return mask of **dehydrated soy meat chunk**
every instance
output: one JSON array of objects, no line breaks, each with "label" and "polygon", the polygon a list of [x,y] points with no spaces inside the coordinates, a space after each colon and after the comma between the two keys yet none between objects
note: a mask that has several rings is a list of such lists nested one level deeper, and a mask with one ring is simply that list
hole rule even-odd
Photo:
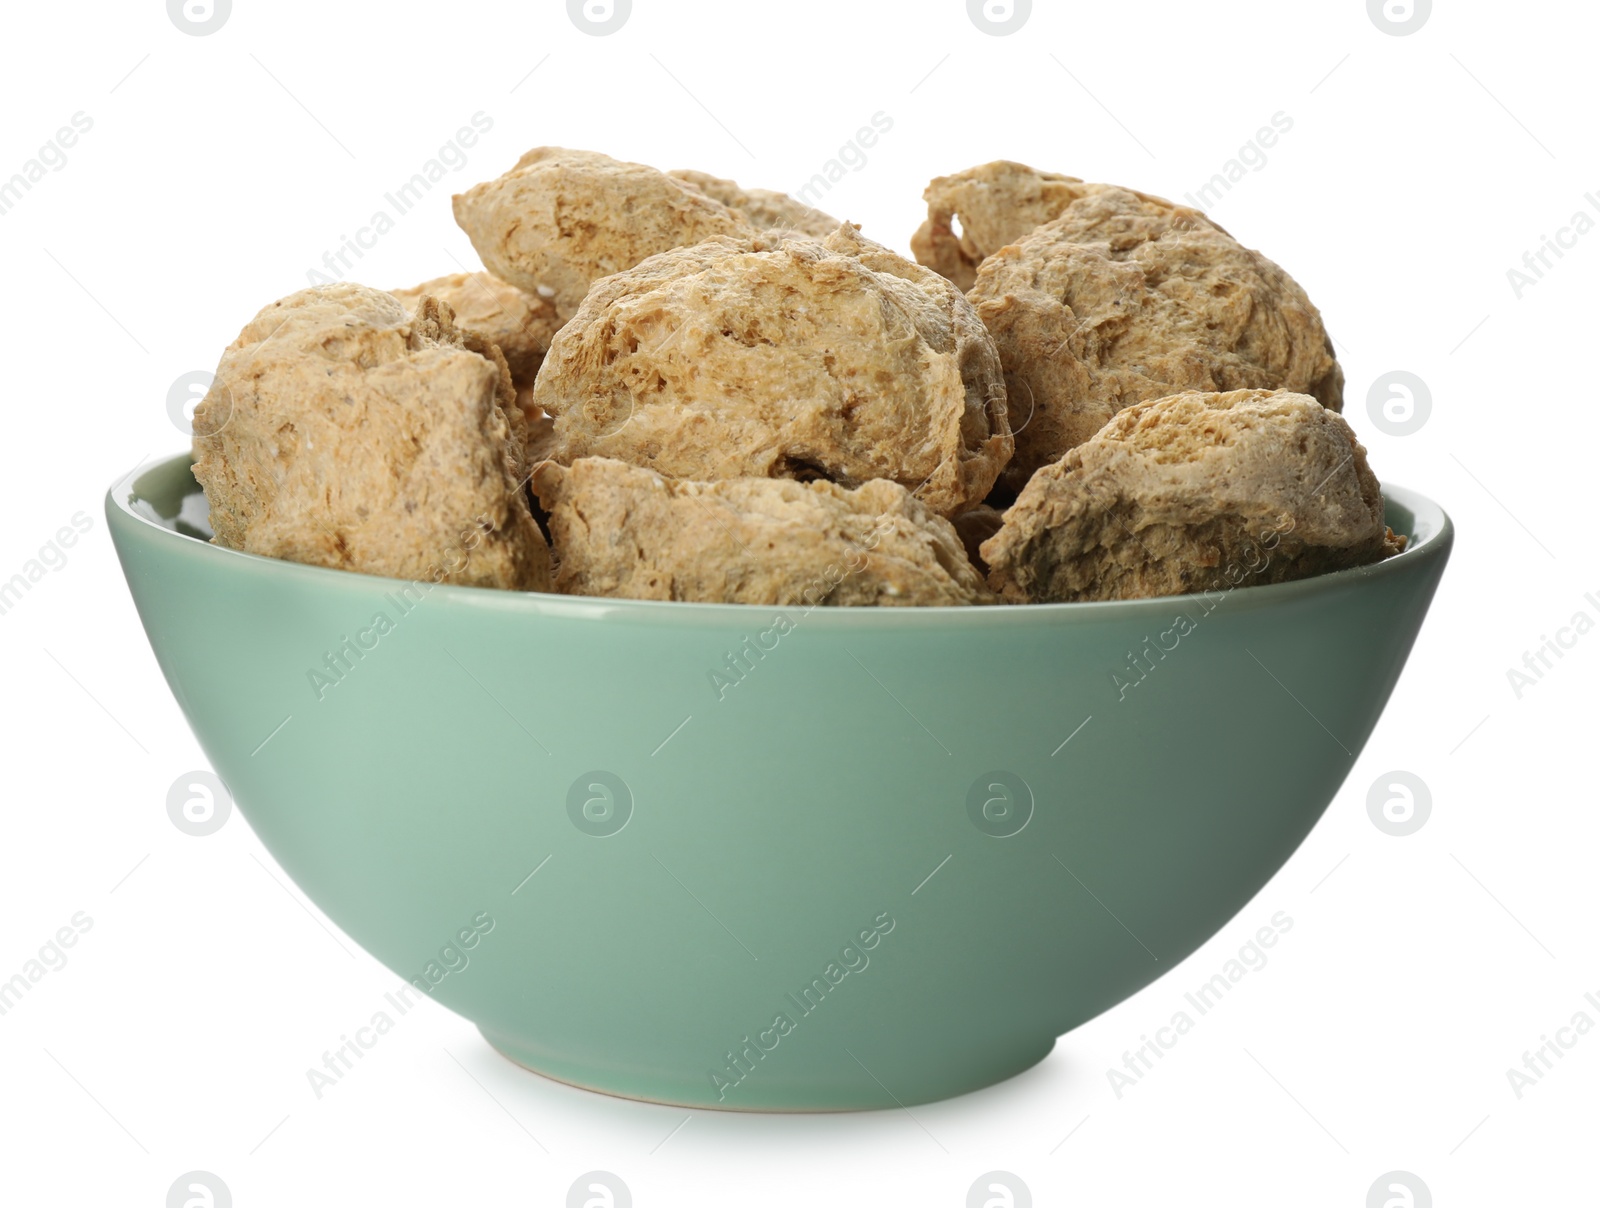
[{"label": "dehydrated soy meat chunk", "polygon": [[717,236],[750,234],[752,228],[728,208],[699,189],[654,168],[580,150],[540,146],[526,153],[510,171],[453,197],[454,216],[491,272],[511,284],[550,300],[563,320],[574,312],[595,280],[632,267],[652,255]]},{"label": "dehydrated soy meat chunk", "polygon": [[1103,187],[1070,203],[1059,216],[985,260],[968,295],[994,339],[1004,368],[1017,453],[1005,472],[1004,485],[1011,494],[1021,490],[1029,476],[1096,432],[1122,407],[1186,390],[1266,389],[1305,392],[1336,411],[1341,407],[1343,377],[1317,309],[1290,276],[1266,257],[1245,248],[1198,213],[1121,189]]},{"label": "dehydrated soy meat chunk", "polygon": [[902,486],[877,479],[851,491],[830,483],[745,477],[709,483],[668,479],[651,471],[606,458],[581,458],[566,467],[550,461],[536,469],[532,483],[548,516],[557,558],[556,590],[572,594],[661,600],[782,605],[958,605],[986,603],[992,598],[970,563],[952,526],[916,501]]},{"label": "dehydrated soy meat chunk", "polygon": [[968,302],[947,280],[863,238],[847,224],[822,241],[779,231],[743,239],[718,239],[664,253],[598,283],[554,341],[536,385],[535,401],[555,419],[557,458],[612,456],[674,477],[702,480],[755,476],[829,480],[851,488],[876,477],[899,482],[940,514],[952,515],[984,499],[1012,449],[995,347]]},{"label": "dehydrated soy meat chunk", "polygon": [[452,327],[449,310],[432,298],[420,298],[415,319],[393,294],[342,282],[300,291],[261,310],[223,354],[212,388],[195,412],[194,475],[206,492],[216,544],[261,555],[379,575],[504,588],[545,589],[549,579],[548,551],[515,478],[509,426],[501,404],[510,386],[502,361],[463,346],[466,338]]},{"label": "dehydrated soy meat chunk", "polygon": [[530,387],[559,324],[554,307],[548,300],[518,288],[484,271],[446,275],[410,288],[392,291],[411,310],[424,294],[449,304],[457,326],[476,332],[498,346],[506,359],[516,388]]},{"label": "dehydrated soy meat chunk", "polygon": [[423,297],[431,297],[447,304],[454,313],[456,326],[494,344],[506,359],[515,398],[504,406],[517,454],[517,474],[520,480],[547,453],[551,421],[532,400],[533,384],[553,336],[560,326],[553,304],[484,272],[450,274],[408,289],[392,291],[412,311]]},{"label": "dehydrated soy meat chunk", "polygon": [[1377,561],[1399,551],[1403,543],[1386,528],[1381,490],[1348,423],[1307,395],[1246,390],[1226,393],[1186,393],[1126,408],[1097,434],[1036,474],[1005,516],[1001,530],[980,547],[992,587],[1009,602],[1060,602],[1140,598],[1286,581]]},{"label": "dehydrated soy meat chunk", "polygon": [[733,181],[692,170],[673,170],[669,175],[697,187],[708,196],[722,203],[756,230],[783,228],[797,230],[820,238],[826,236],[839,226],[839,221],[787,194],[759,188],[743,188]]}]

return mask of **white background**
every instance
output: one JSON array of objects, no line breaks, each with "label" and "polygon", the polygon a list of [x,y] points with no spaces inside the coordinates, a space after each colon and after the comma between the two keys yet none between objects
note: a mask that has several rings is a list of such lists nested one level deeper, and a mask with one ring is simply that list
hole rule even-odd
[{"label": "white background", "polygon": [[[94,927],[0,1023],[0,1198],[9,1203],[160,1205],[180,1172],[215,1171],[240,1205],[562,1203],[575,1176],[598,1167],[624,1178],[637,1204],[961,1204],[981,1172],[1012,1171],[1040,1203],[1361,1206],[1384,1171],[1413,1171],[1441,1206],[1594,1202],[1599,1028],[1518,1099],[1505,1073],[1600,994],[1595,897],[1597,632],[1517,699],[1505,672],[1581,609],[1596,618],[1594,320],[1600,232],[1588,234],[1518,299],[1506,272],[1598,195],[1591,5],[1439,2],[1419,33],[1380,33],[1360,1],[1036,5],[1019,34],[980,33],[959,0],[809,0],[805,5],[637,0],[625,28],[606,38],[580,32],[559,1],[361,4],[239,0],[218,33],[186,36],[156,1],[7,5],[0,75],[0,180],[82,110],[94,127],[0,222],[6,389],[0,578],[10,578],[78,511],[93,529],[1,622],[6,793],[0,857],[0,979],[12,975],[79,910]],[[1197,189],[1280,110],[1294,126],[1211,212],[1219,222],[1290,269],[1322,309],[1348,375],[1347,410],[1380,476],[1435,496],[1459,524],[1457,553],[1390,708],[1326,817],[1277,877],[1210,944],[1133,999],[1060,1040],[1049,1060],[1006,1085],[914,1111],[814,1117],[728,1115],[615,1101],[524,1074],[488,1050],[469,1023],[430,1003],[406,1016],[348,1078],[316,1100],[304,1072],[373,1013],[398,980],[328,925],[286,880],[238,816],[203,840],[179,833],[164,812],[168,786],[204,762],[157,670],[116,565],[100,510],[105,487],[137,463],[184,447],[165,405],[174,378],[207,367],[259,306],[287,293],[478,110],[494,121],[467,164],[367,253],[356,279],[394,287],[476,263],[444,195],[501,172],[531,145],[562,144],[794,190],[880,110],[894,127],[821,204],[903,251],[928,178],[1001,156],[1175,197]],[[1270,959],[1120,1098],[1106,1075],[1278,910],[1295,920]],[[1385,436],[1367,415],[1368,386],[1394,368],[1416,373],[1432,389],[1432,417],[1415,435]],[[1431,788],[1433,814],[1415,835],[1390,837],[1368,820],[1367,790],[1391,770],[1410,770]]]}]

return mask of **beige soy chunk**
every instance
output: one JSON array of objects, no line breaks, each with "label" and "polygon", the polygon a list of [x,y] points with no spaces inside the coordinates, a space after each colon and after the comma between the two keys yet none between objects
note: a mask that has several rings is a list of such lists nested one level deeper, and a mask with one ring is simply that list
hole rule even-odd
[{"label": "beige soy chunk", "polygon": [[720,239],[665,253],[596,284],[578,312],[554,340],[536,385],[535,399],[554,419],[559,461],[588,456],[612,457],[680,478],[710,481],[738,477],[823,478],[851,488],[877,477],[899,482],[940,515],[952,515],[983,499],[1012,451],[1000,367],[992,342],[967,300],[945,279],[892,253],[844,225],[823,241],[779,231],[740,240]]},{"label": "beige soy chunk", "polygon": [[1306,393],[1336,411],[1341,405],[1343,377],[1318,311],[1295,281],[1271,260],[1242,246],[1195,211],[1152,201],[1130,191],[1107,188],[1071,203],[1059,217],[986,259],[968,296],[993,336],[1004,367],[1017,452],[1003,479],[1008,491],[1020,491],[1034,471],[1094,434],[1125,406],[1187,390],[1281,389]]},{"label": "beige soy chunk", "polygon": [[453,197],[454,216],[490,271],[516,287],[550,300],[561,318],[572,315],[595,280],[628,269],[652,255],[717,236],[742,236],[752,232],[748,224],[722,204],[693,186],[646,165],[623,162],[598,153],[541,146],[526,153],[510,171]]},{"label": "beige soy chunk", "polygon": [[554,306],[547,300],[516,287],[484,271],[444,275],[411,288],[391,291],[413,312],[420,298],[426,294],[450,305],[456,326],[474,331],[499,347],[508,364],[516,388],[530,387],[559,324]]},{"label": "beige soy chunk", "polygon": [[757,478],[704,482],[681,481],[611,459],[582,457],[567,467],[550,461],[536,469],[532,485],[548,515],[557,561],[556,590],[569,594],[655,600],[776,605],[969,605],[993,599],[969,561],[953,528],[897,484],[875,479],[852,491],[829,483]]},{"label": "beige soy chunk", "polygon": [[553,304],[484,272],[450,274],[408,289],[391,291],[414,313],[421,298],[431,297],[447,304],[453,312],[455,325],[497,346],[507,362],[514,395],[502,400],[517,453],[517,478],[525,479],[529,468],[548,453],[551,421],[532,401],[533,383],[559,323]]},{"label": "beige soy chunk", "polygon": [[[1058,218],[1073,202],[1116,186],[1087,183],[1076,177],[1041,171],[1014,161],[995,161],[933,180],[924,192],[929,214],[910,242],[916,260],[952,280],[963,291],[971,289],[982,261],[1045,223]],[[1172,203],[1140,193],[1133,194],[1154,206],[1174,209]]]},{"label": "beige soy chunk", "polygon": [[256,554],[375,575],[500,588],[545,590],[549,579],[549,553],[513,474],[509,426],[499,401],[510,388],[501,361],[462,346],[466,338],[451,327],[449,310],[430,297],[419,300],[415,319],[395,295],[353,284],[342,283],[299,291],[263,309],[223,353],[212,388],[195,413],[194,474],[206,492],[215,544]]},{"label": "beige soy chunk", "polygon": [[672,170],[668,175],[697,187],[708,196],[722,203],[757,231],[778,228],[797,230],[822,239],[832,233],[840,224],[839,220],[810,206],[787,194],[760,188],[743,188],[733,181],[694,170]]},{"label": "beige soy chunk", "polygon": [[1398,552],[1404,543],[1386,528],[1379,484],[1347,422],[1305,394],[1244,390],[1225,393],[1188,392],[1123,409],[1102,431],[1035,475],[1006,515],[1000,532],[981,546],[991,586],[1009,602],[1063,602],[1154,597],[1286,581],[1374,562]]}]

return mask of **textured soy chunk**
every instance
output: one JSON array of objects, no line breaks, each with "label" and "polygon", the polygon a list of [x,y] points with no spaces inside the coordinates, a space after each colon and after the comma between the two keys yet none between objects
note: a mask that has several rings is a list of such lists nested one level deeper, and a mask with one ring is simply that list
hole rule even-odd
[{"label": "textured soy chunk", "polygon": [[1126,190],[1102,187],[1073,201],[1054,219],[984,260],[968,296],[994,338],[1004,368],[1017,452],[1003,479],[1007,491],[1019,492],[1034,472],[1097,432],[1119,409],[1182,391],[1287,390],[1308,394],[1335,411],[1341,407],[1343,376],[1318,312],[1296,282],[1271,260],[1242,246],[1199,213]]},{"label": "textured soy chunk", "polygon": [[549,461],[535,471],[533,485],[548,515],[558,563],[556,590],[573,594],[643,599],[781,605],[960,605],[986,603],[992,599],[949,523],[928,510],[899,485],[878,479],[851,490],[829,483],[757,478],[704,482],[679,481],[608,458],[582,458],[565,467]]},{"label": "textured soy chunk", "polygon": [[706,242],[659,255],[598,283],[553,342],[535,388],[535,401],[555,418],[556,459],[609,456],[675,477],[707,481],[735,477],[823,478],[851,488],[876,477],[898,482],[944,516],[983,500],[1012,450],[999,363],[993,343],[967,300],[947,280],[867,240],[846,224],[822,241],[786,232]]},{"label": "textured soy chunk", "polygon": [[744,188],[733,181],[692,170],[674,170],[668,174],[698,188],[708,196],[722,203],[755,229],[788,228],[821,238],[828,235],[839,226],[839,221],[787,194],[760,188]]},{"label": "textured soy chunk", "polygon": [[553,303],[481,271],[443,276],[411,288],[392,291],[413,312],[424,296],[446,303],[454,313],[456,326],[494,344],[505,357],[515,392],[514,403],[504,407],[518,455],[518,478],[525,477],[529,468],[548,454],[553,423],[533,401],[533,384],[550,342],[560,325]]},{"label": "textured soy chunk", "polygon": [[595,280],[629,268],[655,254],[717,236],[750,234],[752,227],[731,210],[696,187],[647,165],[619,161],[598,153],[541,146],[526,153],[510,171],[453,197],[454,216],[491,272],[519,288],[550,300],[563,319],[573,314]]},{"label": "textured soy chunk", "polygon": [[465,346],[473,341],[452,326],[449,308],[429,297],[419,299],[414,317],[393,294],[342,282],[300,291],[261,310],[222,355],[214,383],[194,415],[194,475],[206,492],[215,544],[258,554],[363,573],[493,587],[543,590],[549,584],[548,550],[519,488],[509,426],[502,404],[511,389],[503,358]]},{"label": "textured soy chunk", "polygon": [[1005,517],[1000,531],[980,547],[992,587],[1009,602],[1061,602],[1149,597],[1285,581],[1375,562],[1399,551],[1403,542],[1387,529],[1379,486],[1350,427],[1342,418],[1302,393],[1245,390],[1225,393],[1190,392],[1129,407],[1118,414],[1104,429],[1034,476]]}]

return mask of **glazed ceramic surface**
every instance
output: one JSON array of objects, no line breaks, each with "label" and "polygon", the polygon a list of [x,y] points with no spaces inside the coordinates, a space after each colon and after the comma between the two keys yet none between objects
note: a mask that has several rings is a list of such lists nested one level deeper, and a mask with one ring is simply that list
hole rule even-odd
[{"label": "glazed ceramic surface", "polygon": [[1308,581],[1149,601],[955,609],[817,609],[616,601],[414,584],[264,559],[206,544],[205,505],[183,455],[138,473],[109,491],[107,517],[134,599],[162,671],[214,767],[271,853],[326,915],[400,976],[471,1021],[508,1057],[554,1078],[623,1096],[722,1109],[813,1110],[895,1107],[962,1093],[1016,1073],[1044,1057],[1058,1037],[1171,969],[1238,911],[1290,856],[1331,800],[1384,709],[1446,564],[1453,534],[1442,509],[1407,490],[1387,489],[1389,521],[1412,545],[1393,560]]}]

